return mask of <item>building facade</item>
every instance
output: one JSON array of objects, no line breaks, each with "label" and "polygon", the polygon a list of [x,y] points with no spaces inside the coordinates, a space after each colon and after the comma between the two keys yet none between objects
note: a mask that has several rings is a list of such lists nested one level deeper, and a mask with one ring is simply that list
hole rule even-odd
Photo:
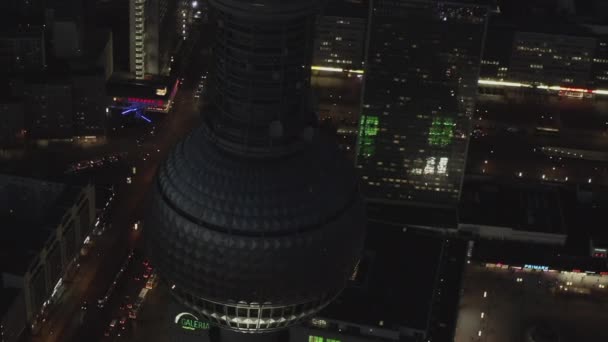
[{"label": "building facade", "polygon": [[0,342],[17,342],[25,329],[37,330],[39,318],[43,316],[45,309],[54,304],[65,287],[64,281],[73,276],[77,259],[84,241],[91,231],[95,217],[95,189],[91,184],[81,188],[65,186],[61,184],[10,176],[1,176],[0,181],[0,191],[3,195],[2,208],[12,208],[9,214],[3,213],[4,228],[20,232],[7,234],[1,246],[4,258],[0,264]]},{"label": "building facade", "polygon": [[360,171],[364,195],[371,201],[408,202],[450,206],[458,201],[463,177],[472,114],[474,110],[481,52],[490,8],[480,1],[459,1],[448,3],[411,0],[400,1],[374,0],[371,6],[362,112],[360,120],[357,165]]},{"label": "building facade", "polygon": [[45,44],[45,32],[43,27],[20,27],[19,29],[0,33],[0,73],[28,72],[34,72],[42,70],[46,67]]},{"label": "building facade", "polygon": [[319,17],[319,20],[313,60],[313,65],[328,68],[337,68],[355,70],[360,70],[363,68],[365,33],[367,17],[327,15]]},{"label": "building facade", "polygon": [[525,82],[540,83],[550,85],[571,85],[586,86],[590,79],[591,66],[597,43],[595,38],[526,32],[516,32],[513,43],[513,49],[509,73],[510,79]]},{"label": "building facade", "polygon": [[130,23],[130,70],[136,79],[142,79],[147,76],[168,75],[169,71],[171,54],[173,50],[177,36],[176,26],[178,14],[178,2],[167,0],[130,0],[129,7],[130,14],[129,19]]},{"label": "building facade", "polygon": [[74,117],[73,115],[72,86],[70,80],[58,79],[55,80],[47,79],[37,81],[25,82],[23,89],[22,98],[25,104],[25,113],[27,124],[30,128],[28,136],[35,139],[45,139],[54,140],[71,139],[74,133],[73,126]]},{"label": "building facade", "polygon": [[24,285],[24,295],[26,307],[26,317],[28,322],[32,322],[52,297],[59,281],[69,269],[74,261],[79,255],[84,241],[91,232],[95,218],[95,188],[91,185],[86,185],[73,200],[45,244],[39,255],[33,259],[23,277]]},{"label": "building facade", "polygon": [[74,136],[82,137],[89,136],[104,136],[106,127],[107,117],[107,107],[109,103],[109,98],[106,92],[106,81],[103,73],[82,73],[72,77],[73,92],[72,93],[72,103],[74,116],[73,119]]}]

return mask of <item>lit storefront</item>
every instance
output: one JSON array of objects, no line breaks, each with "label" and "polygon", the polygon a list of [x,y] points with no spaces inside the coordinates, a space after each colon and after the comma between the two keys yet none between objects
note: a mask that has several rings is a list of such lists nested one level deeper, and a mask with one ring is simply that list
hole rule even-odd
[{"label": "lit storefront", "polygon": [[130,108],[134,106],[144,107],[147,112],[167,113],[171,110],[175,96],[179,87],[179,80],[164,78],[154,80],[135,80],[110,82],[108,91],[112,99],[112,107],[121,109]]}]

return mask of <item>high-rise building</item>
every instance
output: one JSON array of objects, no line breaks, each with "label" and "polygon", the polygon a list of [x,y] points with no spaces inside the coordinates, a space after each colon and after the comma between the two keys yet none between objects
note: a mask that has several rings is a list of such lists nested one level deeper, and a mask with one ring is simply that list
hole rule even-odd
[{"label": "high-rise building", "polygon": [[364,48],[368,6],[358,3],[353,3],[346,1],[335,1],[325,8],[323,15],[319,17],[313,64],[325,68],[337,68],[355,70],[359,70],[363,68]]},{"label": "high-rise building", "polygon": [[179,143],[159,169],[153,189],[153,198],[144,223],[146,240],[152,262],[178,302],[186,306],[201,319],[221,328],[221,336],[242,341],[253,335],[244,333],[269,333],[265,338],[276,337],[272,333],[302,321],[331,302],[345,286],[354,269],[363,248],[365,216],[354,169],[335,147],[327,143],[316,130],[315,116],[310,101],[310,79],[315,20],[321,1],[301,0],[285,1],[267,0],[210,0],[209,20],[214,39],[210,78],[209,107],[203,110],[203,125]]},{"label": "high-rise building", "polygon": [[357,166],[360,170],[363,191],[368,200],[395,203],[413,202],[425,204],[452,206],[458,201],[463,177],[470,127],[470,119],[474,109],[481,52],[490,8],[487,1],[464,0],[449,2],[430,0],[374,0],[371,4],[365,79],[359,136]]},{"label": "high-rise building", "polygon": [[130,28],[130,69],[137,79],[143,79],[145,74],[145,47],[144,43],[145,39],[145,21],[146,17],[145,10],[145,0],[131,0],[129,9],[130,11],[130,16],[129,20]]},{"label": "high-rise building", "polygon": [[138,79],[142,79],[147,76],[168,75],[169,71],[171,53],[172,53],[177,35],[175,28],[178,13],[177,8],[177,1],[163,0],[130,0],[130,4],[129,8],[130,14],[129,22],[130,28],[130,72]]}]

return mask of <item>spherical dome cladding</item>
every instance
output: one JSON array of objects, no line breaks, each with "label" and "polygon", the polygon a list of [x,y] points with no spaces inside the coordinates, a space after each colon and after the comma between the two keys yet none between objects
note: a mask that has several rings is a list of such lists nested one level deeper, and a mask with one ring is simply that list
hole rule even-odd
[{"label": "spherical dome cladding", "polygon": [[160,169],[155,183],[152,204],[146,219],[146,239],[152,260],[164,281],[175,286],[172,292],[178,300],[197,311],[215,324],[236,330],[258,332],[278,329],[297,322],[322,308],[338,294],[352,273],[363,246],[364,224],[364,209],[356,187],[356,180],[352,166],[336,149],[322,144],[316,139],[300,152],[291,156],[270,160],[259,160],[233,157],[215,146],[202,126],[177,145]]}]

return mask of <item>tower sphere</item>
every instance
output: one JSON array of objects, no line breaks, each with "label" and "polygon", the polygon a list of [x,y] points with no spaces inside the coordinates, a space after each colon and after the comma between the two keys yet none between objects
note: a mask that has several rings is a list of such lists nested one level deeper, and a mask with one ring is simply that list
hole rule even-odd
[{"label": "tower sphere", "polygon": [[334,145],[327,142],[316,133],[314,116],[310,106],[310,67],[314,21],[320,3],[309,0],[210,0],[210,20],[215,39],[210,77],[209,109],[203,112],[204,123],[176,145],[159,169],[154,183],[151,204],[145,219],[145,239],[151,260],[176,299],[215,325],[240,332],[267,332],[284,328],[310,316],[332,301],[345,286],[359,259],[363,244],[365,215],[352,163],[345,159]]}]

